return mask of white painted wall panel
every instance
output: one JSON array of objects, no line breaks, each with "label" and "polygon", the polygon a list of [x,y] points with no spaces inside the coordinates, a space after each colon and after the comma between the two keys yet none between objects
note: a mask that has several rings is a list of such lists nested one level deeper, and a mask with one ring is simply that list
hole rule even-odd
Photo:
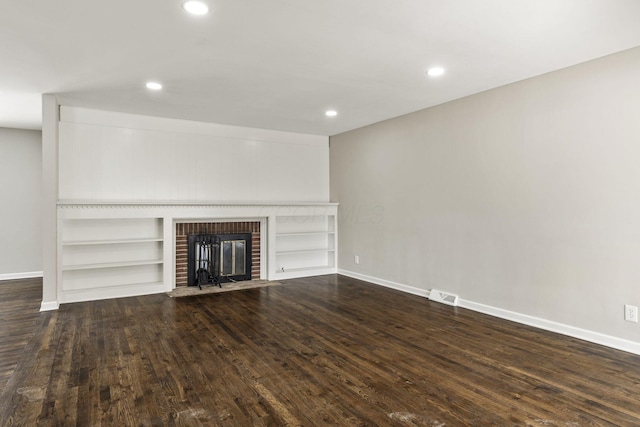
[{"label": "white painted wall panel", "polygon": [[296,141],[296,134],[240,128],[155,118],[73,109],[66,113],[63,106],[60,128],[60,183],[59,196],[61,200],[96,201],[329,201],[329,169],[328,138],[301,134]]},{"label": "white painted wall panel", "polygon": [[[307,146],[288,144],[273,144],[269,146],[259,144],[256,148],[256,161],[258,169],[265,171],[258,183],[259,187],[259,192],[269,194],[275,200],[287,200],[287,195],[293,198],[290,200],[305,201],[328,200],[328,194],[318,190],[317,182],[329,182],[328,171],[328,149],[317,146]],[[270,200],[267,198],[260,198],[257,200]]]}]

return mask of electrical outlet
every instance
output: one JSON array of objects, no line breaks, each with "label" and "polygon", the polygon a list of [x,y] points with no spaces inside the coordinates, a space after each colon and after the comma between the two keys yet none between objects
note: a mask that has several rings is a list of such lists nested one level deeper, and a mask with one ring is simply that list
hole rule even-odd
[{"label": "electrical outlet", "polygon": [[355,255],[354,258],[354,262],[355,264],[359,264],[360,260],[358,255]]},{"label": "electrical outlet", "polygon": [[627,321],[634,322],[638,323],[638,307],[636,306],[629,305],[625,305],[625,320]]}]

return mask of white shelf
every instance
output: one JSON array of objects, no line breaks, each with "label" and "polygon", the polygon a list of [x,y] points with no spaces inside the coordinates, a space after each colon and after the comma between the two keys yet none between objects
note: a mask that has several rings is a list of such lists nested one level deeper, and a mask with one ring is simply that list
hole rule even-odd
[{"label": "white shelf", "polygon": [[308,236],[321,235],[325,235],[329,236],[331,235],[335,235],[335,232],[329,231],[313,231],[311,232],[304,232],[282,233],[278,233],[277,232],[276,237],[280,237],[301,236]]},{"label": "white shelf", "polygon": [[276,252],[276,255],[290,255],[295,254],[316,253],[331,253],[335,252],[335,249],[321,248],[317,248],[315,249],[304,249],[298,250],[284,251]]},{"label": "white shelf", "polygon": [[327,265],[322,265],[324,266],[315,266],[300,268],[294,268],[281,270],[277,270],[276,273],[280,274],[293,273],[308,272],[318,270],[324,270],[333,268]]},{"label": "white shelf", "polygon": [[[133,281],[135,282],[114,285],[111,287],[115,288],[122,287],[132,287],[143,286],[145,287],[150,286],[155,287],[162,286],[163,282],[160,281],[152,282],[141,281],[137,282]],[[67,290],[68,293],[86,292],[86,289],[77,289],[75,290]]]},{"label": "white shelf", "polygon": [[[141,280],[134,281],[96,288],[92,287],[82,287],[71,289],[65,289],[60,296],[60,302],[65,303],[127,297],[165,292],[163,281],[150,281]],[[83,284],[91,280],[89,279],[84,279]]]},{"label": "white shelf", "polygon": [[149,260],[133,261],[119,262],[99,263],[87,264],[71,265],[67,265],[62,267],[63,271],[83,270],[100,269],[126,267],[149,265],[163,264],[163,259],[157,259],[155,260]]},{"label": "white shelf", "polygon": [[124,244],[144,243],[153,242],[161,242],[164,240],[161,238],[141,238],[137,239],[122,239],[100,240],[71,241],[62,242],[63,246],[71,246],[94,245]]}]

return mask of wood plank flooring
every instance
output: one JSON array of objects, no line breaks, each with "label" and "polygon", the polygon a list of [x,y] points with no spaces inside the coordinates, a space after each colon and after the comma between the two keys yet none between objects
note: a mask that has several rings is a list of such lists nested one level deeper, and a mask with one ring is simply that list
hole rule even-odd
[{"label": "wood plank flooring", "polygon": [[36,331],[35,327],[42,298],[42,279],[19,279],[21,280],[0,281],[0,393],[11,376],[19,360],[22,356],[24,348],[33,337]]},{"label": "wood plank flooring", "polygon": [[[283,281],[281,286],[181,298],[158,295],[63,305],[59,311],[36,314],[30,327],[28,321],[11,330],[31,329],[35,330],[0,397],[0,425],[50,426],[439,426],[640,426],[640,357],[441,304],[341,276],[330,276]],[[27,293],[23,304],[34,305]],[[0,343],[0,354],[4,355],[4,341]],[[0,287],[1,299],[6,288]]]}]

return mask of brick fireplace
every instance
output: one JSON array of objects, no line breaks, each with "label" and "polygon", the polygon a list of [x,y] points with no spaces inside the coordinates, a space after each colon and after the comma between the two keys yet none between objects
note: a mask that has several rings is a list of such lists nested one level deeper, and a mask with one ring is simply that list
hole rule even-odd
[{"label": "brick fireplace", "polygon": [[260,280],[260,221],[254,221],[252,222],[200,222],[190,223],[182,222],[176,223],[176,286],[187,286],[188,282],[188,236],[196,234],[226,234],[247,233],[251,234],[252,265],[251,272],[251,280]]}]

